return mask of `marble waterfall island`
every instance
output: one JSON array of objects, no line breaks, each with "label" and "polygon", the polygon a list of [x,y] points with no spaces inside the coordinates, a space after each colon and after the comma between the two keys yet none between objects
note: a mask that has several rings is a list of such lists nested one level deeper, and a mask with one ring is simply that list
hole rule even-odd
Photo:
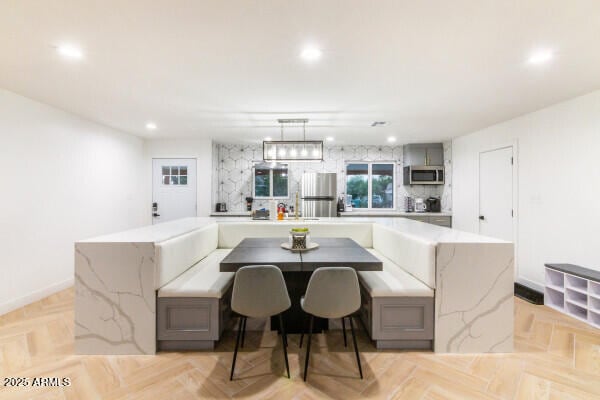
[{"label": "marble waterfall island", "polygon": [[155,265],[156,255],[156,248],[155,244],[203,227],[213,222],[208,219],[191,218],[141,228],[81,241],[75,243],[75,349],[77,354],[156,354],[156,286],[159,280],[159,275]]},{"label": "marble waterfall island", "polygon": [[247,218],[189,218],[81,241],[75,243],[75,340],[77,354],[155,354],[157,347],[156,320],[156,291],[177,276],[162,267],[160,249],[166,241],[179,240],[197,232],[211,230],[208,248],[232,248],[239,237],[283,237],[291,226],[307,226],[324,236],[329,232],[338,236],[343,224],[371,226],[384,226],[401,237],[432,243],[435,247],[435,269],[430,272],[434,283],[429,285],[434,291],[434,327],[433,350],[440,353],[466,353],[509,352],[513,351],[513,296],[514,274],[512,243],[402,218],[333,218],[299,223],[292,221],[252,222]]}]

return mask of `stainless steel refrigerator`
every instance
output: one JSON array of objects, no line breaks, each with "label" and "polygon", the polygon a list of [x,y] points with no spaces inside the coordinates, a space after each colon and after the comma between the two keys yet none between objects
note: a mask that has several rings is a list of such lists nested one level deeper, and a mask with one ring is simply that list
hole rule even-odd
[{"label": "stainless steel refrigerator", "polygon": [[337,216],[337,204],[336,200],[337,192],[337,180],[336,173],[304,173],[302,176],[302,189],[301,193],[302,213],[303,217],[307,218],[320,217],[333,217]]}]

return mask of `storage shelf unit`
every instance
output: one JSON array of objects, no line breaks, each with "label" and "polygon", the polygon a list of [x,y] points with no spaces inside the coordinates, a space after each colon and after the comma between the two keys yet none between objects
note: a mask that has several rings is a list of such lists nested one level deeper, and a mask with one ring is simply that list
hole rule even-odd
[{"label": "storage shelf unit", "polygon": [[545,275],[545,284],[544,303],[548,306],[589,324],[600,329],[600,272],[569,264],[546,264]]}]

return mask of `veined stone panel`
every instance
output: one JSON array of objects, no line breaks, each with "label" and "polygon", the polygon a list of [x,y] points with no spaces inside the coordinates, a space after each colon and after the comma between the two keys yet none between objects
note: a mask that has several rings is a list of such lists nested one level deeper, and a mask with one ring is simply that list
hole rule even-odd
[{"label": "veined stone panel", "polygon": [[75,248],[75,349],[77,354],[154,354],[156,349],[155,326],[156,322],[155,301],[155,266],[154,262],[155,248],[153,243],[76,243]]},{"label": "veined stone panel", "polygon": [[513,352],[513,329],[514,255],[512,243],[438,243],[436,250],[435,334],[434,347],[436,353],[464,353]]}]

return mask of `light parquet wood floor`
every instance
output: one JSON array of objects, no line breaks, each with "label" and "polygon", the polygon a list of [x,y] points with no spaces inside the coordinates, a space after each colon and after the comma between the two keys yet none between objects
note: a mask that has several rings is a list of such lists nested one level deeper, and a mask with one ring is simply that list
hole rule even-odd
[{"label": "light parquet wood floor", "polygon": [[0,386],[0,399],[219,399],[224,398],[293,399],[380,399],[600,399],[600,331],[543,306],[537,306],[515,299],[515,353],[495,355],[437,355],[427,352],[376,351],[361,330],[359,339],[365,379],[359,380],[351,345],[344,349],[340,330],[314,338],[308,382],[304,383],[300,375],[305,352],[298,349],[299,335],[290,335],[290,364],[292,380],[285,378],[281,346],[275,333],[248,332],[245,349],[239,354],[235,381],[229,382],[228,377],[235,337],[230,331],[214,352],[161,353],[156,356],[78,356],[73,354],[73,290],[69,289],[0,317],[0,378],[9,377],[69,377],[73,384],[69,387],[43,387],[13,388]]}]

